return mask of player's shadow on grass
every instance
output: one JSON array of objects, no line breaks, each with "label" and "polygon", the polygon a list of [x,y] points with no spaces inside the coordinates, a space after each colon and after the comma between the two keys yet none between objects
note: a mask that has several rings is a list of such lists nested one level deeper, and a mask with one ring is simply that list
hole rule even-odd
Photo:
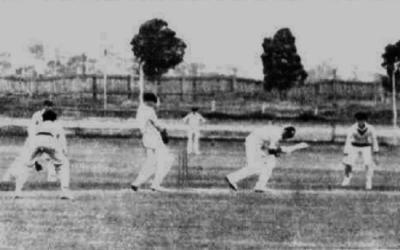
[{"label": "player's shadow on grass", "polygon": [[[71,190],[91,190],[95,189],[110,190],[129,189],[131,183],[111,182],[76,182],[71,184]],[[27,182],[24,187],[24,190],[57,190],[61,188],[59,182],[51,183],[53,182],[43,182],[33,183]],[[0,182],[0,191],[15,191],[15,182]],[[144,188],[149,188],[150,184],[144,186]]]},{"label": "player's shadow on grass", "polygon": [[[326,184],[293,182],[295,183],[270,183],[268,186],[275,190],[312,191],[312,190],[319,191],[340,190],[365,191],[365,187],[362,185],[353,185],[345,187],[338,185]],[[81,182],[79,183],[71,183],[71,189],[76,190],[90,190],[95,189],[112,190],[125,189],[129,188],[129,183],[101,182]],[[24,190],[58,190],[60,187],[60,183],[41,182],[39,183],[27,183],[24,188]],[[371,191],[400,191],[400,186],[388,185],[374,185]],[[0,182],[0,191],[14,191],[16,185],[12,182]],[[254,185],[251,179],[240,184],[240,190],[253,190],[250,188]],[[187,187],[194,188],[215,188],[215,185],[198,185],[195,183],[190,183]],[[176,184],[168,183],[167,187],[172,188],[176,188]],[[220,185],[219,188],[224,188],[225,186]],[[149,188],[145,186],[144,188]]]},{"label": "player's shadow on grass", "polygon": [[[371,190],[372,191],[400,191],[400,186],[389,186],[379,185],[377,186],[373,186]],[[346,187],[338,186],[337,189],[348,190],[366,190],[364,186],[350,186]],[[369,191],[368,189],[367,191]]]},{"label": "player's shadow on grass", "polygon": [[308,185],[296,184],[298,185],[280,186],[274,186],[273,188],[279,189],[294,190],[299,190],[297,191],[306,190],[337,190],[368,191],[400,191],[400,186],[385,185],[381,185],[373,186],[371,190],[366,190],[364,185],[356,186],[356,185],[344,187],[340,185],[328,185],[316,184]]}]

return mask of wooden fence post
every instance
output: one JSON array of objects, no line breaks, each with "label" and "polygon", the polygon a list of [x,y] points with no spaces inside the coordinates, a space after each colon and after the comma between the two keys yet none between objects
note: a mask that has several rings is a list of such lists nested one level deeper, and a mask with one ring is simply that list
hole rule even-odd
[{"label": "wooden fence post", "polygon": [[213,101],[212,99],[211,106],[211,112],[216,112],[216,104],[215,97]]},{"label": "wooden fence post", "polygon": [[261,110],[262,114],[265,114],[267,108],[267,104],[268,103],[264,102],[262,104]]},{"label": "wooden fence post", "polygon": [[192,99],[193,101],[197,101],[197,76],[195,76],[191,79],[193,79],[192,84],[193,82],[192,95]]},{"label": "wooden fence post", "polygon": [[336,138],[336,123],[335,121],[331,121],[331,143],[335,142]]},{"label": "wooden fence post", "polygon": [[32,91],[32,85],[31,81],[29,81],[26,77],[25,79],[21,79],[21,82],[24,87],[25,87],[29,97],[32,97],[33,96]]},{"label": "wooden fence post", "polygon": [[131,99],[132,95],[131,84],[131,75],[127,75],[127,95],[128,99]]},{"label": "wooden fence post", "polygon": [[184,94],[184,90],[183,86],[184,82],[184,77],[183,75],[180,79],[180,100],[183,101]]},{"label": "wooden fence post", "polygon": [[93,101],[97,101],[97,79],[95,74],[93,77],[92,75],[92,97]]},{"label": "wooden fence post", "polygon": [[54,79],[51,81],[49,81],[51,85],[50,90],[50,99],[54,99],[55,93],[56,95],[56,80]]},{"label": "wooden fence post", "polygon": [[32,96],[33,98],[36,94],[37,84],[36,78],[34,78],[29,81],[33,84],[31,86],[32,88]]},{"label": "wooden fence post", "polygon": [[235,90],[235,87],[237,83],[236,84],[237,80],[236,74],[235,74],[233,75],[232,76],[230,90],[232,92],[236,91]]}]

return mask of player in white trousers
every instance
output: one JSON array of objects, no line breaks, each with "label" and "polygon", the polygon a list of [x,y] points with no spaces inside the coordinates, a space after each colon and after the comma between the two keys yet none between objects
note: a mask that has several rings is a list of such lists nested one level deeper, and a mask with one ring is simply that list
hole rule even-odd
[{"label": "player in white trousers", "polygon": [[[43,103],[43,108],[40,110],[35,112],[33,115],[31,119],[31,123],[28,128],[28,137],[25,145],[29,145],[26,143],[28,143],[31,137],[35,135],[35,128],[40,125],[43,121],[43,120],[42,116],[45,111],[49,110],[53,110],[53,106],[54,106],[53,102],[49,100],[45,100]],[[57,180],[55,169],[51,164],[48,164],[48,166],[46,166],[47,174],[47,181],[52,182],[58,181]],[[35,164],[39,164],[37,161]]]},{"label": "player in white trousers", "polygon": [[[20,154],[17,158],[18,159],[22,158],[28,149],[30,141],[31,141],[34,136],[36,132],[36,128],[43,122],[43,120],[42,116],[44,112],[48,110],[52,110],[54,105],[52,101],[46,99],[43,103],[43,108],[40,110],[35,112],[32,116],[30,123],[27,128],[27,131],[28,135],[23,147],[23,148]],[[54,166],[48,163],[45,167],[47,171],[47,181],[54,182],[58,179],[56,179],[56,174]],[[15,167],[15,169],[17,169],[21,166],[16,166],[16,164],[20,161],[15,161],[13,165],[6,172],[3,177],[2,181],[9,181],[11,177],[11,172],[13,172]],[[35,164],[35,168],[39,168],[41,169],[44,167],[38,162],[40,161],[35,161],[34,164]]]},{"label": "player in white trousers", "polygon": [[366,175],[366,182],[365,187],[367,190],[372,189],[372,182],[373,174],[375,166],[375,162],[373,162],[377,160],[377,155],[379,152],[379,148],[376,131],[374,127],[366,122],[368,118],[367,114],[363,112],[359,112],[355,114],[355,116],[357,122],[348,129],[344,150],[344,156],[343,163],[345,167],[345,175],[341,186],[349,186],[352,175],[353,167],[361,163],[365,167]]},{"label": "player in white trousers", "polygon": [[[266,187],[268,181],[276,164],[276,158],[281,153],[290,152],[287,147],[282,147],[279,145],[281,140],[289,139],[294,137],[296,131],[294,127],[289,126],[282,129],[275,127],[264,127],[255,130],[248,135],[245,142],[246,156],[246,166],[226,176],[225,180],[227,181],[231,189],[238,190],[237,183],[241,180],[255,174],[259,176],[259,179],[254,188],[255,192],[263,192],[270,191],[270,189]],[[266,152],[263,152],[265,148]]]},{"label": "player in white trousers", "polygon": [[195,153],[193,154],[199,155],[200,153],[200,145],[199,147],[200,139],[200,128],[201,124],[205,123],[206,121],[204,117],[198,112],[198,108],[197,107],[193,107],[191,112],[184,117],[183,119],[184,123],[188,125],[187,132],[188,141],[187,142],[187,153],[190,154]]},{"label": "player in white trousers", "polygon": [[152,93],[143,93],[143,104],[139,105],[137,112],[136,119],[139,125],[142,136],[142,142],[145,150],[146,156],[145,162],[141,168],[137,177],[134,182],[131,183],[132,190],[137,191],[139,187],[150,179],[154,174],[154,178],[151,184],[151,189],[154,191],[166,191],[166,189],[161,186],[162,181],[168,173],[173,163],[174,158],[167,147],[162,140],[160,133],[163,129],[163,128],[158,119],[155,111],[158,101],[158,99],[156,95]]},{"label": "player in white trousers", "polygon": [[56,121],[57,115],[53,110],[48,110],[43,113],[43,122],[30,132],[33,133],[28,143],[24,146],[22,154],[14,161],[3,179],[10,179],[14,177],[16,182],[15,193],[16,198],[21,197],[23,186],[27,179],[36,162],[38,162],[43,166],[51,165],[55,170],[61,184],[61,189],[62,193],[61,198],[66,199],[72,199],[72,196],[69,190],[70,174],[70,168],[69,161],[66,156],[67,148],[65,135],[62,126]]}]

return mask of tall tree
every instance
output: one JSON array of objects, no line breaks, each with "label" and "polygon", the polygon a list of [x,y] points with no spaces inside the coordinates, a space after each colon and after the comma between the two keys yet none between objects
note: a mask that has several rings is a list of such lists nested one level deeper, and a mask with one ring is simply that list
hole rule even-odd
[{"label": "tall tree", "polygon": [[27,65],[29,66],[22,66],[16,69],[15,70],[15,75],[23,77],[36,77],[38,76],[38,72],[36,70],[35,66],[31,65]]},{"label": "tall tree", "polygon": [[[396,81],[396,78],[398,78],[399,74],[398,66],[400,62],[400,41],[399,41],[395,44],[390,44],[385,47],[385,51],[383,55],[382,56],[383,60],[382,67],[385,67],[388,75],[391,80],[392,86],[390,89],[392,93],[392,99],[393,121],[393,125],[396,129],[397,127],[397,104],[396,99],[397,99],[396,95],[398,87],[398,82],[400,81]],[[384,80],[383,85],[384,87],[388,85]],[[396,90],[392,89],[394,87]]]},{"label": "tall tree", "polygon": [[[394,68],[396,63],[400,62],[400,41],[396,42],[398,43],[393,44],[389,44],[385,47],[385,51],[382,55],[383,61],[381,65],[381,66],[385,68],[387,73],[388,79],[383,78],[382,83],[383,81],[383,86],[387,91],[392,92],[392,85],[391,81]],[[397,93],[399,90],[399,82],[397,79],[396,83],[396,87]],[[400,77],[399,76],[399,72],[397,70],[396,72],[396,78]]]},{"label": "tall tree", "polygon": [[131,41],[132,49],[133,53],[139,60],[140,65],[143,69],[144,74],[147,78],[152,80],[157,79],[160,77],[170,69],[182,62],[184,56],[186,45],[184,41],[176,36],[176,33],[168,27],[168,23],[161,19],[152,19],[147,21],[140,26],[139,33],[135,35]]},{"label": "tall tree", "polygon": [[52,60],[48,62],[47,63],[47,68],[46,75],[64,75],[65,71],[65,66],[61,64],[61,62],[57,60]]},{"label": "tall tree", "polygon": [[278,30],[272,38],[265,38],[262,45],[263,49],[263,54],[260,56],[263,64],[264,82],[264,86],[265,90],[278,89],[282,94],[296,84],[303,84],[305,79],[307,78],[307,74],[302,65],[300,56],[298,55],[295,43],[295,38],[292,34],[289,28],[283,28]]},{"label": "tall tree", "polygon": [[97,59],[89,58],[84,54],[80,55],[74,55],[68,58],[64,64],[60,60],[54,59],[56,60],[51,60],[47,62],[47,70],[46,75],[52,75],[65,76],[79,74],[85,75],[86,74],[102,74],[101,70],[98,69],[97,64]]},{"label": "tall tree", "polygon": [[[28,66],[34,66],[34,71],[33,69],[32,71],[30,67],[24,67],[26,68],[25,72],[29,72],[28,75],[37,76],[43,75],[46,67],[45,64],[45,52],[44,45],[40,42],[33,42],[29,45],[28,46],[28,50],[32,55],[34,59],[34,61],[30,63],[33,64]],[[31,72],[36,72],[34,73]]]},{"label": "tall tree", "polygon": [[67,70],[67,74],[73,75],[74,74],[86,74],[86,66],[85,64],[87,60],[87,56],[84,54],[80,54],[82,55],[76,55],[69,58],[66,64]]},{"label": "tall tree", "polygon": [[42,43],[32,43],[34,44],[30,44],[28,47],[29,52],[33,55],[35,59],[39,60],[43,60],[44,58],[44,47]]}]

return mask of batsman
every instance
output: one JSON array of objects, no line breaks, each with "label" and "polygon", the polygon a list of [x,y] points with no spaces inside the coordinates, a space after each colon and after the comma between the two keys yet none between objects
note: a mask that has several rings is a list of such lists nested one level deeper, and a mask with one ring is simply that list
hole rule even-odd
[{"label": "batsman", "polygon": [[275,127],[265,127],[257,129],[250,133],[245,140],[246,156],[246,166],[230,174],[225,178],[230,188],[237,192],[238,187],[237,183],[241,180],[255,174],[259,176],[258,182],[256,184],[254,190],[256,192],[268,192],[273,191],[266,186],[269,179],[276,164],[277,157],[279,157],[281,153],[290,153],[296,150],[308,147],[307,143],[300,143],[293,146],[280,146],[280,141],[289,139],[294,137],[296,130],[293,126],[288,126],[283,128]]},{"label": "batsman", "polygon": [[168,140],[167,134],[165,129],[159,121],[156,114],[155,109],[157,107],[158,97],[152,93],[143,93],[143,103],[138,107],[136,119],[138,121],[142,137],[142,143],[145,150],[146,158],[137,177],[134,182],[131,183],[131,189],[137,191],[141,185],[148,181],[153,175],[154,177],[151,184],[151,189],[154,191],[165,191],[167,190],[160,185],[168,173],[173,163],[174,159],[167,146]]}]

